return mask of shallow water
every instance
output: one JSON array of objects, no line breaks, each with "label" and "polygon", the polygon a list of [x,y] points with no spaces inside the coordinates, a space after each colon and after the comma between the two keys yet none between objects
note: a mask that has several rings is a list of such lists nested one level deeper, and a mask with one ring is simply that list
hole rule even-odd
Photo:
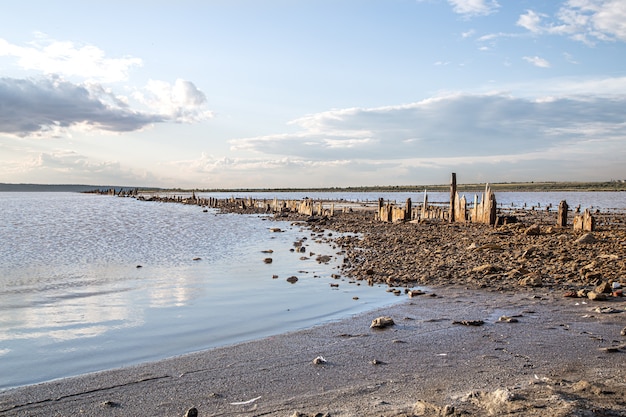
[{"label": "shallow water", "polygon": [[[318,238],[302,227],[265,220],[261,217],[205,212],[199,207],[175,204],[143,202],[132,199],[69,193],[0,193],[0,385],[0,389],[149,361],[298,329],[340,318],[398,301],[383,288],[362,286],[331,278],[342,258],[329,245],[315,242]],[[294,241],[305,239],[306,254],[292,252]],[[333,256],[330,265],[316,263],[315,258],[320,254]],[[299,278],[294,285],[285,280],[291,275]],[[270,233],[271,227],[280,227],[284,232]],[[267,256],[274,260],[269,264],[262,262]],[[340,283],[339,288],[330,288],[331,283]],[[273,254],[261,253],[271,249]]]}]

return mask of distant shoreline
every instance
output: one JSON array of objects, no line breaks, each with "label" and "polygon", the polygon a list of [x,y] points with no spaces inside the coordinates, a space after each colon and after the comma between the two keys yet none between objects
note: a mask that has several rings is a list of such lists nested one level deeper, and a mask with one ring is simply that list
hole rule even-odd
[{"label": "distant shoreline", "polygon": [[[275,192],[412,192],[421,192],[425,190],[432,192],[445,192],[450,190],[449,184],[416,185],[374,186],[299,188],[170,188],[146,187],[101,185],[71,184],[16,184],[0,183],[0,192],[86,192],[111,189],[120,190],[132,190],[136,189],[141,192]],[[520,182],[488,183],[493,191],[540,192],[574,191],[587,192],[614,191],[626,191],[626,181],[608,181],[604,182]],[[457,191],[471,191],[484,188],[485,184],[457,184]]]}]

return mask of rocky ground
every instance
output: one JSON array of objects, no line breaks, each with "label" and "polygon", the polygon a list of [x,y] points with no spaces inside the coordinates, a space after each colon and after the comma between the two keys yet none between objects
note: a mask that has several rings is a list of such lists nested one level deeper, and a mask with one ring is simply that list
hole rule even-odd
[{"label": "rocky ground", "polygon": [[440,221],[393,223],[375,221],[373,211],[364,210],[350,213],[341,213],[332,217],[309,221],[314,231],[322,233],[326,230],[341,232],[340,235],[323,236],[344,251],[343,274],[357,280],[372,283],[386,283],[393,287],[432,286],[452,286],[495,291],[520,291],[522,287],[542,287],[563,291],[596,290],[610,296],[612,282],[626,282],[626,214],[596,214],[597,227],[593,233],[576,232],[570,227],[555,227],[556,213],[529,211],[517,213],[517,222],[497,227],[480,224],[450,224]]}]

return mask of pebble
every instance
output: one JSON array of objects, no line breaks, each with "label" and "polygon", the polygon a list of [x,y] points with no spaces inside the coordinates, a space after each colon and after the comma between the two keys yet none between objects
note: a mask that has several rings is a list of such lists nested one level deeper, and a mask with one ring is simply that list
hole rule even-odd
[{"label": "pebble", "polygon": [[386,316],[382,316],[373,320],[370,326],[370,328],[384,328],[395,325],[395,324],[394,320],[390,317]]}]

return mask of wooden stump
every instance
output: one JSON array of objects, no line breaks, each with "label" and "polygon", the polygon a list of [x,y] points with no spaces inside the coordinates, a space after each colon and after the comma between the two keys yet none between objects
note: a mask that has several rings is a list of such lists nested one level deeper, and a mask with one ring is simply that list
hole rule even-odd
[{"label": "wooden stump", "polygon": [[557,220],[557,226],[563,227],[567,226],[568,206],[566,201],[562,200],[559,204]]}]

